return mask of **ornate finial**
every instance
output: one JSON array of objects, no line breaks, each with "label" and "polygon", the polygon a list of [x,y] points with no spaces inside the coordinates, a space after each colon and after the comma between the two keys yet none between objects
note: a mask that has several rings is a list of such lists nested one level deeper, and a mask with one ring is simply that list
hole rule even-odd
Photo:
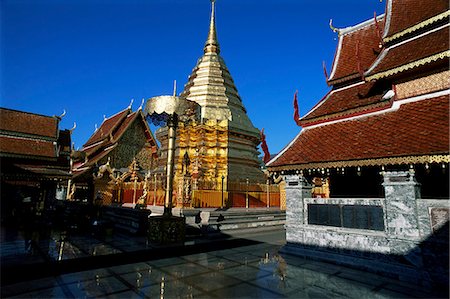
[{"label": "ornate finial", "polygon": [[263,158],[263,162],[266,163],[268,163],[270,160],[270,154],[266,140],[266,137],[264,132],[264,128],[262,128],[262,130],[260,132],[261,145],[261,149],[262,149],[264,154]]},{"label": "ornate finial", "polygon": [[138,110],[142,110],[145,100],[143,97],[140,105],[138,109]]},{"label": "ornate finial", "polygon": [[103,118],[104,122],[106,119],[106,115],[104,113]]},{"label": "ornate finial", "polygon": [[63,109],[63,113],[59,116],[54,115],[53,117],[58,118],[56,119],[60,120],[66,115],[66,111],[67,110]]},{"label": "ornate finial", "polygon": [[134,103],[134,99],[135,98],[131,99],[131,101],[128,107],[126,108],[128,109],[132,109],[133,101]]},{"label": "ornate finial", "polygon": [[329,78],[328,73],[326,68],[326,64],[324,60],[322,63],[324,75],[325,75],[326,80],[327,82]]},{"label": "ornate finial", "polygon": [[299,126],[301,126],[300,118],[299,114],[298,99],[297,97],[298,91],[297,89],[294,95],[294,99],[293,103],[294,109],[294,119],[295,123]]},{"label": "ornate finial", "polygon": [[97,123],[95,125],[95,131],[93,132],[96,132],[98,130]]},{"label": "ornate finial", "polygon": [[338,32],[338,34],[340,33],[340,29],[337,28],[333,26],[332,21],[332,19],[330,19],[329,23],[330,29],[334,32]]},{"label": "ornate finial", "polygon": [[217,40],[217,37],[215,25],[215,0],[211,0],[211,12],[210,27],[207,40],[206,41],[204,49],[204,53],[215,53],[219,54],[220,53],[220,49],[219,44]]},{"label": "ornate finial", "polygon": [[174,80],[173,93],[174,98],[176,95],[176,88],[177,90],[176,80]]},{"label": "ornate finial", "polygon": [[74,124],[72,128],[70,129],[69,130],[70,133],[72,133],[77,126],[75,121]]}]

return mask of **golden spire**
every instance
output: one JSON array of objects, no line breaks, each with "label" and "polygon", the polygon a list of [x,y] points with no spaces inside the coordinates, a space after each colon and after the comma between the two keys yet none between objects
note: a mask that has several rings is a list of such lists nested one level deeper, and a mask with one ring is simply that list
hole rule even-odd
[{"label": "golden spire", "polygon": [[218,54],[220,53],[220,49],[219,44],[217,40],[217,37],[215,25],[215,0],[211,0],[211,13],[210,26],[207,40],[206,41],[204,49],[204,53],[214,53]]}]

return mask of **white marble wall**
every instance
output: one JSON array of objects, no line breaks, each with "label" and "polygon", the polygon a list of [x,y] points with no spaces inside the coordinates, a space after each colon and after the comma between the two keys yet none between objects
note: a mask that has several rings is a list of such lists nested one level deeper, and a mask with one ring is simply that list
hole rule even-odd
[{"label": "white marble wall", "polygon": [[[294,243],[331,248],[339,248],[380,253],[401,254],[409,254],[412,264],[421,264],[415,252],[420,242],[430,236],[432,232],[427,202],[420,198],[420,184],[414,179],[414,173],[407,171],[393,171],[384,173],[385,198],[373,199],[311,199],[311,185],[300,175],[285,175],[287,204],[286,217],[286,238],[288,243]],[[316,225],[309,225],[307,217],[307,203],[374,205],[382,205],[385,219],[385,231],[376,231]]]},{"label": "white marble wall", "polygon": [[387,220],[387,225],[386,230],[389,236],[396,239],[420,240],[420,235],[419,227],[420,225],[419,216],[422,212],[417,202],[420,198],[420,185],[414,180],[414,174],[406,171],[393,171],[384,173],[384,180],[383,184],[385,191],[385,212]]},{"label": "white marble wall", "polygon": [[287,242],[303,242],[302,228],[307,224],[304,221],[304,213],[303,202],[305,198],[311,197],[312,185],[308,183],[304,177],[297,175],[288,175],[284,177],[286,183],[285,187],[286,197],[286,238]]},{"label": "white marble wall", "polygon": [[[320,259],[331,260],[341,263],[376,271],[397,275],[400,279],[411,280],[417,279],[417,282],[423,283],[429,280],[430,273],[442,273],[433,268],[428,269],[426,265],[429,264],[430,257],[422,250],[420,245],[432,235],[432,227],[430,219],[430,210],[438,208],[446,213],[448,219],[449,201],[441,200],[423,200],[420,196],[420,185],[416,181],[413,172],[405,171],[383,172],[384,178],[385,198],[371,199],[339,198],[323,199],[311,199],[311,185],[300,175],[286,175],[284,178],[286,182],[286,236],[287,244],[284,251]],[[379,231],[308,224],[308,203],[321,204],[362,205],[372,205],[383,206],[385,231]],[[432,255],[432,259],[441,259]],[[401,256],[402,263],[397,260]],[[443,225],[439,223],[435,226]]]}]

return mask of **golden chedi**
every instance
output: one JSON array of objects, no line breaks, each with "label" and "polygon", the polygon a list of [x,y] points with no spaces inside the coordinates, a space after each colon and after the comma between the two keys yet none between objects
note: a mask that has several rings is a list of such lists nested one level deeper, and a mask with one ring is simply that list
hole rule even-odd
[{"label": "golden chedi", "polygon": [[[248,179],[252,183],[265,182],[265,178],[260,168],[257,147],[260,142],[260,134],[258,129],[254,127],[247,114],[241,99],[223,59],[219,54],[220,48],[216,35],[214,2],[212,2],[211,16],[209,32],[204,48],[204,53],[193,70],[180,96],[199,104],[201,108],[201,114],[198,120],[187,125],[180,123],[177,132],[175,171],[175,184],[174,188],[187,178],[191,178],[193,189],[204,189],[221,190],[223,179],[225,191],[229,182],[244,182]],[[160,166],[163,166],[167,158],[167,128],[162,128],[155,133],[161,143],[160,156]]]}]

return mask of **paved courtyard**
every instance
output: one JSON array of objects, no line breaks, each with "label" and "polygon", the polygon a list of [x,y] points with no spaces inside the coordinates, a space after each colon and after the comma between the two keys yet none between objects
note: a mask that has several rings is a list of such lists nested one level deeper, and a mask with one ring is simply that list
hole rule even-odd
[{"label": "paved courtyard", "polygon": [[92,269],[86,271],[69,273],[6,285],[2,285],[2,298],[134,298],[292,298],[433,298],[433,294],[414,285],[389,279],[373,274],[334,265],[279,253],[285,242],[284,231],[280,230],[239,236],[243,239],[255,241],[253,243],[243,242],[243,246],[221,249],[214,248],[208,252],[208,242],[204,243],[205,250],[195,253],[183,254],[183,248],[179,248],[179,254],[172,257]]}]

